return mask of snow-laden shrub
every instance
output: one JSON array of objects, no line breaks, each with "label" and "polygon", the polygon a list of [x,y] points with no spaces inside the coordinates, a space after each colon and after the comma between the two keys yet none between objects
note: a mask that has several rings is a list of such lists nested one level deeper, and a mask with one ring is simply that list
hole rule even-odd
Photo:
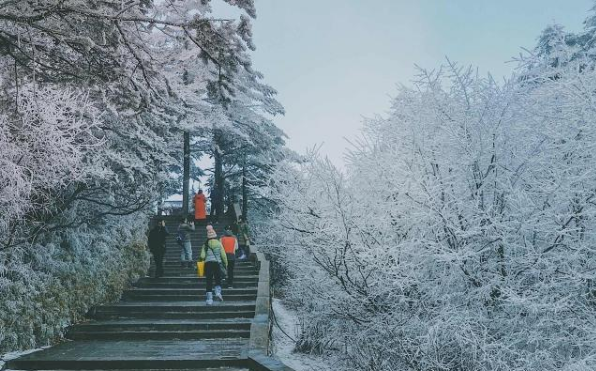
[{"label": "snow-laden shrub", "polygon": [[[36,86],[29,84],[20,86],[14,111],[5,110],[0,113],[0,245],[0,352],[31,348],[48,344],[59,337],[67,325],[81,318],[91,306],[118,298],[123,289],[148,268],[148,258],[144,247],[146,226],[145,202],[156,193],[146,190],[158,188],[149,182],[144,188],[133,183],[143,171],[149,179],[159,179],[151,173],[150,162],[136,174],[132,168],[121,171],[121,165],[112,158],[119,141],[102,134],[100,127],[107,123],[85,94],[51,85]],[[133,181],[123,181],[123,172]]]},{"label": "snow-laden shrub", "polygon": [[8,234],[12,222],[22,218],[33,209],[41,210],[47,207],[51,192],[60,192],[75,183],[85,180],[90,171],[89,165],[83,162],[83,157],[89,149],[101,144],[101,140],[91,133],[99,126],[96,120],[98,113],[85,96],[71,91],[58,89],[54,87],[35,87],[27,85],[22,87],[17,98],[18,103],[14,111],[4,110],[0,115],[0,190],[0,207],[3,211],[0,220],[0,235]]},{"label": "snow-laden shrub", "polygon": [[50,344],[58,339],[69,324],[82,319],[91,306],[117,300],[124,289],[145,273],[148,265],[148,255],[145,248],[144,221],[131,217],[127,218],[117,217],[99,225],[85,225],[63,232],[45,234],[35,243],[14,249],[0,251],[0,338],[0,352],[32,348]]},{"label": "snow-laden shrub", "polygon": [[300,311],[304,331],[298,348],[336,354],[347,370],[586,370],[596,369],[596,298],[594,288],[596,276],[596,143],[596,107],[594,100],[596,77],[593,61],[578,58],[554,67],[536,60],[529,63],[522,74],[502,85],[451,64],[435,73],[422,72],[415,88],[404,88],[394,100],[390,116],[367,121],[361,142],[351,151],[346,175],[316,157],[307,163],[280,168],[272,180],[273,195],[279,206],[266,237],[269,251],[277,256],[291,275],[285,290],[288,301]]}]

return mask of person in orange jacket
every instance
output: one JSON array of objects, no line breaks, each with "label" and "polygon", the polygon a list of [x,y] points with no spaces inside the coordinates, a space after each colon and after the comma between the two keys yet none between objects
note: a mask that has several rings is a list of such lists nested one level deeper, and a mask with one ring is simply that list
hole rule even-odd
[{"label": "person in orange jacket", "polygon": [[230,226],[226,226],[224,232],[224,236],[221,237],[220,241],[225,251],[227,258],[228,263],[227,268],[227,272],[226,287],[232,288],[233,283],[236,252],[238,251],[238,242],[237,238],[233,235],[232,230]]},{"label": "person in orange jacket", "polygon": [[195,195],[193,199],[194,203],[195,215],[195,220],[197,221],[201,221],[206,220],[206,197],[201,189],[199,189],[197,193]]}]

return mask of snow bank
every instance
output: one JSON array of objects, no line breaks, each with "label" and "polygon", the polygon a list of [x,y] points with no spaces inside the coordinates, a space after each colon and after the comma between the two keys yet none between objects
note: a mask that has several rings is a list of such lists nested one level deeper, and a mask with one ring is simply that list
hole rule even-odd
[{"label": "snow bank", "polygon": [[273,333],[273,352],[278,358],[288,366],[297,371],[331,371],[337,369],[330,366],[331,359],[326,357],[309,355],[295,352],[296,341],[300,336],[300,329],[298,317],[295,312],[287,308],[280,299],[273,299],[274,322]]},{"label": "snow bank", "polygon": [[49,348],[51,346],[44,346],[46,347],[42,347],[34,349],[30,349],[25,351],[13,352],[9,352],[0,356],[0,370],[2,370],[9,361],[13,360],[25,355],[29,354]]}]

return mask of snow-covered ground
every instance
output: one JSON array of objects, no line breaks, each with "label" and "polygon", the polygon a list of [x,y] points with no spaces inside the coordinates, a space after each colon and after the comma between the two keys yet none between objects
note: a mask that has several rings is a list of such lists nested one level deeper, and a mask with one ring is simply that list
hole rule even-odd
[{"label": "snow-covered ground", "polygon": [[50,347],[51,346],[47,346],[39,348],[24,351],[12,352],[1,355],[0,356],[0,370],[4,369],[6,363],[12,360],[20,357],[24,355],[32,353],[46,349]]},{"label": "snow-covered ground", "polygon": [[332,360],[321,356],[313,356],[294,352],[294,347],[295,343],[293,339],[297,339],[300,334],[300,330],[296,313],[286,307],[280,299],[273,299],[273,308],[277,321],[273,327],[273,350],[275,355],[288,366],[293,368],[297,371],[326,371],[337,370],[337,368],[331,366]]}]

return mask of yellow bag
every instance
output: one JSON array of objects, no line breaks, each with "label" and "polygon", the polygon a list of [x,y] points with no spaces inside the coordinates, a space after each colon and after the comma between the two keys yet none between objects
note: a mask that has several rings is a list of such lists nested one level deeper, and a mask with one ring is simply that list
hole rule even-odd
[{"label": "yellow bag", "polygon": [[197,272],[199,277],[204,277],[205,275],[205,262],[203,261],[198,261],[197,264]]}]

